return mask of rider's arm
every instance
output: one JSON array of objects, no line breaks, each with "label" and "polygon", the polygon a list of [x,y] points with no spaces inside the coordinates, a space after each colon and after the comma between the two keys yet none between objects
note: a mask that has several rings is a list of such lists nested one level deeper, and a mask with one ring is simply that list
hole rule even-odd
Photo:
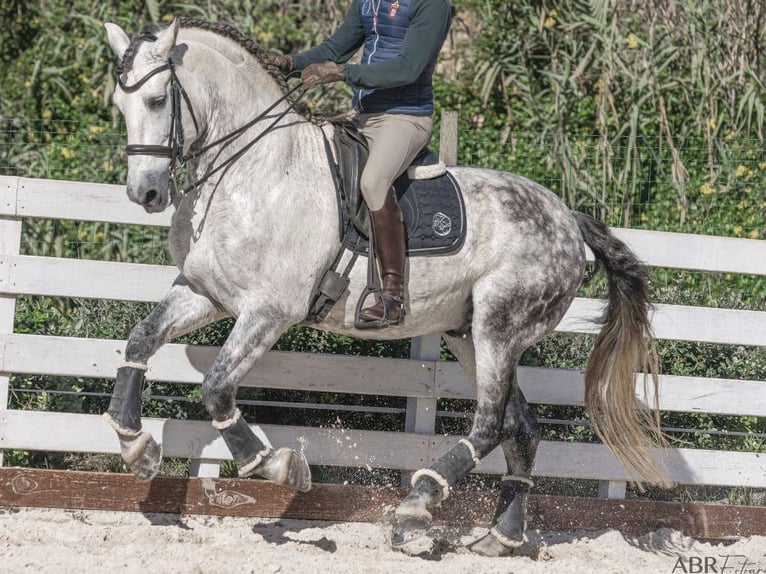
[{"label": "rider's arm", "polygon": [[301,70],[310,64],[331,61],[337,63],[344,63],[349,60],[364,42],[364,31],[359,14],[359,0],[353,0],[341,25],[328,39],[321,44],[293,56],[294,69]]},{"label": "rider's arm", "polygon": [[449,26],[451,15],[449,0],[416,0],[412,6],[410,14],[410,25],[405,35],[402,50],[397,57],[367,65],[363,64],[348,64],[345,68],[345,79],[354,87],[370,89],[385,88],[407,85],[414,82],[441,48]]}]

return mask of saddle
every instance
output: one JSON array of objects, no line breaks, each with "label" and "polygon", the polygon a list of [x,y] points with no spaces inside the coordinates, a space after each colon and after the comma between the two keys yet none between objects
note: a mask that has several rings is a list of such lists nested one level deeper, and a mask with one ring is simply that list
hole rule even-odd
[{"label": "saddle", "polygon": [[[404,222],[407,251],[407,256],[447,255],[461,249],[465,236],[465,210],[462,194],[457,183],[434,151],[424,148],[407,169],[394,183]],[[360,177],[368,156],[368,146],[364,137],[353,124],[345,122],[334,124],[333,144],[335,153],[328,151],[335,182],[340,216],[341,249],[333,264],[325,274],[314,297],[309,315],[316,322],[322,321],[349,285],[348,277],[358,256],[370,256],[369,235],[369,210],[361,192]],[[376,290],[373,284],[375,274],[371,267],[368,274],[368,286],[357,308],[357,316],[363,299]],[[338,269],[344,250],[352,251],[353,257],[342,273]],[[356,327],[361,328],[370,327],[357,320]],[[374,257],[368,257],[368,261],[373,264]]]}]

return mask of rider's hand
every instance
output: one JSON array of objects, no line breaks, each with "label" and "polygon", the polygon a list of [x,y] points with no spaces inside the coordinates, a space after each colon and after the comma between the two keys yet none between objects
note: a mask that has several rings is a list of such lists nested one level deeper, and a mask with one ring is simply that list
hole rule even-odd
[{"label": "rider's hand", "polygon": [[304,87],[310,87],[326,83],[341,81],[345,79],[344,73],[345,65],[327,62],[311,64],[304,69],[301,74],[301,78]]},{"label": "rider's hand", "polygon": [[271,64],[277,67],[283,75],[289,74],[293,69],[293,61],[292,56],[273,53],[266,53],[266,61]]}]

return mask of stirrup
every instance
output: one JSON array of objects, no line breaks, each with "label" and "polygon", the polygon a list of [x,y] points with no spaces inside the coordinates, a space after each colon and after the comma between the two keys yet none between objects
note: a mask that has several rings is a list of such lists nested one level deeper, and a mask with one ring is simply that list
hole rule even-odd
[{"label": "stirrup", "polygon": [[[397,302],[400,306],[400,314],[398,320],[394,323],[389,320],[388,315],[388,310],[382,296],[382,289],[375,287],[367,286],[360,296],[355,309],[355,314],[354,325],[356,329],[365,330],[380,329],[403,324],[405,312],[403,300]],[[375,320],[362,319],[361,312],[365,301],[373,292],[381,302],[383,309],[383,318]]]}]

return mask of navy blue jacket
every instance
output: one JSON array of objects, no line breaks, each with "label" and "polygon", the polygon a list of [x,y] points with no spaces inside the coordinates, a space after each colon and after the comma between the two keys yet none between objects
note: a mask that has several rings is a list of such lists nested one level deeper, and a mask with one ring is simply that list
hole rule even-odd
[{"label": "navy blue jacket", "polygon": [[380,112],[420,115],[431,115],[434,111],[432,78],[438,55],[450,27],[451,9],[448,0],[353,0],[343,22],[333,35],[320,45],[294,56],[295,69],[300,70],[312,63],[327,61],[345,63],[363,44],[364,48],[361,63],[345,65],[345,79],[354,89],[354,107],[361,112],[375,113]]}]

